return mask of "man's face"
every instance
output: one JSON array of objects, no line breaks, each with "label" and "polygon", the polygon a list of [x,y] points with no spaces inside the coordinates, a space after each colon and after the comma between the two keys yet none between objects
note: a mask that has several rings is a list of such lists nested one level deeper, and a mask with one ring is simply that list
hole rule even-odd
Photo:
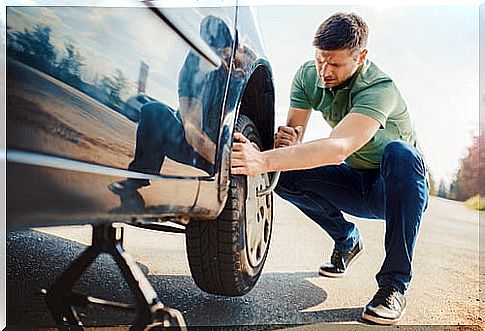
[{"label": "man's face", "polygon": [[360,64],[364,62],[368,50],[364,50],[360,52],[352,52],[348,49],[334,50],[322,50],[317,48],[315,55],[316,68],[319,76],[324,85],[328,88],[337,87],[346,83],[356,71]]}]

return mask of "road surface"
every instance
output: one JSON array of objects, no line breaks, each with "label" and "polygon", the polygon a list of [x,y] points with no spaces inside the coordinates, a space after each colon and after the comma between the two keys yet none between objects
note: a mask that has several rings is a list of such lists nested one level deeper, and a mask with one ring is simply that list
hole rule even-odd
[{"label": "road surface", "polygon": [[[344,279],[329,279],[317,275],[318,265],[328,259],[332,250],[332,243],[329,237],[298,210],[281,199],[276,198],[274,231],[269,256],[258,284],[250,293],[242,297],[230,298],[209,295],[198,289],[191,278],[185,253],[184,236],[128,227],[125,232],[125,247],[140,264],[163,302],[168,306],[179,309],[183,313],[188,325],[241,325],[286,324],[292,325],[322,323],[350,324],[347,330],[373,329],[360,320],[361,310],[377,289],[374,278],[384,257],[383,239],[384,222],[350,217],[360,229],[366,249]],[[483,297],[479,289],[479,218],[484,215],[466,208],[460,203],[433,197],[423,220],[415,251],[413,282],[407,294],[408,305],[407,313],[398,324],[403,325],[484,325],[479,312]],[[47,228],[8,233],[7,242],[7,324],[52,324],[51,319],[42,300],[35,293],[40,287],[48,287],[61,272],[90,242],[90,226]],[[77,287],[86,293],[108,299],[128,301],[132,298],[113,261],[107,256],[100,257],[82,278]],[[98,309],[86,311],[90,325],[129,324],[133,316],[114,311]]]}]

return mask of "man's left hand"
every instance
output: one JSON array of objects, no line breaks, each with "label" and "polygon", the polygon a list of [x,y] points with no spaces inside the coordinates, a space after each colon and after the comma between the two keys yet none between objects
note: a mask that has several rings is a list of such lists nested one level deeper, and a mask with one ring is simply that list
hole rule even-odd
[{"label": "man's left hand", "polygon": [[231,166],[231,173],[235,175],[243,175],[254,176],[266,172],[264,168],[264,160],[263,153],[257,150],[250,141],[242,134],[237,131],[234,135],[234,140],[232,153]]}]

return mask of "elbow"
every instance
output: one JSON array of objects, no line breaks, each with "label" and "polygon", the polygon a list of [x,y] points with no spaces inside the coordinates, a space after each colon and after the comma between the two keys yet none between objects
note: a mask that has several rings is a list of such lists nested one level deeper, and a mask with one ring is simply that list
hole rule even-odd
[{"label": "elbow", "polygon": [[344,162],[346,158],[342,155],[339,155],[335,157],[330,163],[332,165],[338,165]]},{"label": "elbow", "polygon": [[339,144],[335,153],[334,152],[334,157],[331,163],[337,165],[343,163],[353,152],[343,144]]}]

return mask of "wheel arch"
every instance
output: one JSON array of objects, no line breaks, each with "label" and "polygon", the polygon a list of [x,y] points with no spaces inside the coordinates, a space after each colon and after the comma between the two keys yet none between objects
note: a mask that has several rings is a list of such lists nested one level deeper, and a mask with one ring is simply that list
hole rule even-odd
[{"label": "wheel arch", "polygon": [[[199,181],[199,192],[194,206],[192,210],[198,213],[199,217],[208,219],[217,217],[221,212],[227,198],[229,186],[231,151],[236,124],[241,113],[251,119],[257,128],[262,143],[261,150],[268,150],[273,148],[274,144],[275,110],[275,93],[271,67],[268,61],[264,58],[260,58],[251,65],[246,77],[239,87],[238,100],[233,109],[235,111],[229,111],[222,120],[222,127],[219,142],[217,161],[219,165],[218,178],[214,181],[210,181],[203,180]],[[218,193],[215,200],[212,192],[218,191]]]},{"label": "wheel arch", "polygon": [[261,59],[255,62],[253,70],[244,88],[238,112],[235,121],[242,114],[250,118],[255,124],[261,137],[264,150],[272,149],[274,144],[275,110],[275,96],[273,79],[271,67],[266,60]]}]

